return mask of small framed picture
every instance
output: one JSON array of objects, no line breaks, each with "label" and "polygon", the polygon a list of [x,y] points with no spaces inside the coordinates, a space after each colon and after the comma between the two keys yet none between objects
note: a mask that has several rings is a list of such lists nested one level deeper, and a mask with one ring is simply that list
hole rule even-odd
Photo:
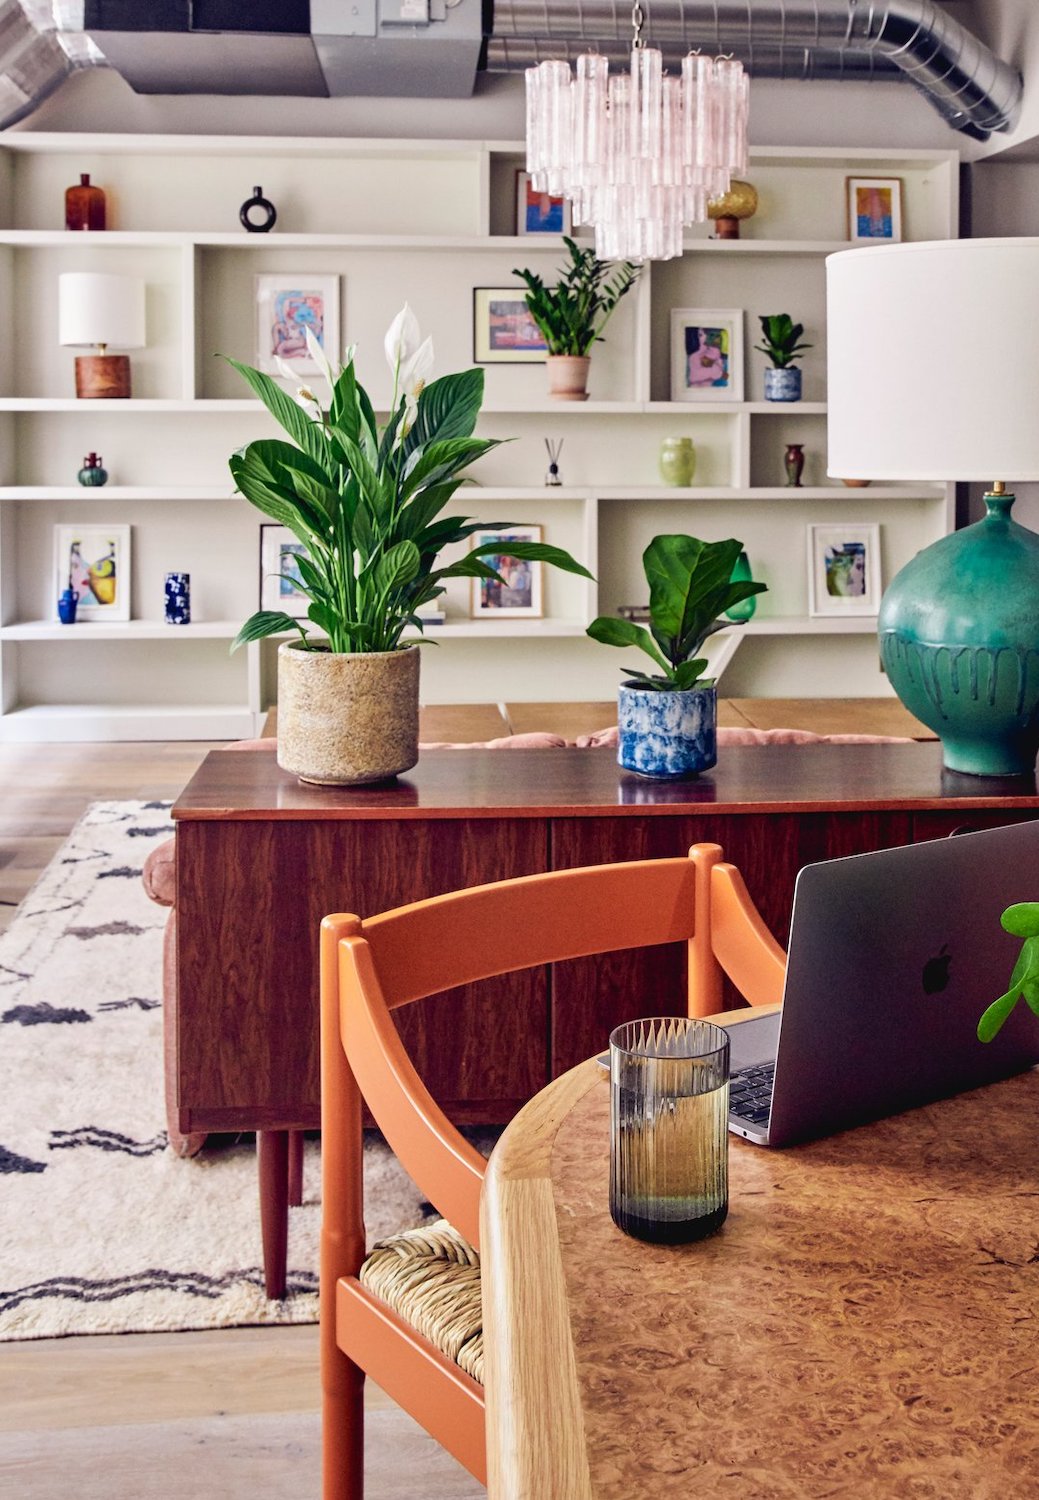
[{"label": "small framed picture", "polygon": [[743,312],[739,309],[698,309],[679,308],[671,310],[671,400],[688,402],[729,402],[742,400],[744,383],[743,360]]},{"label": "small framed picture", "polygon": [[493,288],[477,287],[473,294],[473,361],[478,364],[503,363],[544,363],[547,353],[546,344],[526,305],[525,293],[521,287]]},{"label": "small framed picture", "polygon": [[260,369],[275,375],[281,373],[275,361],[279,357],[302,375],[319,373],[308,352],[305,331],[308,327],[334,365],[338,363],[341,351],[339,318],[340,276],[305,273],[298,275],[264,274],[256,276],[257,337],[255,362]]},{"label": "small framed picture", "polygon": [[296,559],[307,550],[288,527],[271,523],[260,526],[260,576],[259,609],[282,612],[294,618],[305,619],[311,600],[298,586],[301,581]]},{"label": "small framed picture", "polygon": [[572,226],[571,207],[569,199],[536,192],[531,185],[531,175],[521,170],[516,173],[517,184],[516,233],[520,236],[547,234],[558,235],[570,235]]},{"label": "small framed picture", "polygon": [[471,579],[471,617],[476,618],[494,617],[501,618],[541,617],[542,613],[542,563],[518,559],[509,552],[509,541],[538,542],[542,541],[542,528],[537,525],[496,528],[474,533],[469,541],[471,549],[492,542],[501,549],[483,554],[484,560],[500,574],[504,582],[479,578]]},{"label": "small framed picture", "polygon": [[[130,525],[92,523],[88,524],[59,524],[54,527],[54,599],[70,587],[77,596],[76,620],[125,622],[130,620]],[[59,618],[55,607],[54,619]]]},{"label": "small framed picture", "polygon": [[900,242],[902,238],[902,180],[898,178],[864,178],[850,177],[846,179],[848,223],[848,236],[852,243]]},{"label": "small framed picture", "polygon": [[809,613],[811,617],[855,616],[874,616],[878,614],[881,596],[880,544],[878,523],[851,523],[845,524],[810,524],[807,529],[807,546]]}]

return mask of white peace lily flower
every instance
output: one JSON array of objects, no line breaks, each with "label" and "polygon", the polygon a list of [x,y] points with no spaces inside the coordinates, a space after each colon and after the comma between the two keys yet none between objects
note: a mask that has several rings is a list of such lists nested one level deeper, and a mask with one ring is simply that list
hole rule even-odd
[{"label": "white peace lily flower", "polygon": [[400,371],[415,354],[418,349],[420,340],[420,331],[417,319],[407,301],[394,319],[385,335],[384,346],[387,361],[396,381]]},{"label": "white peace lily flower", "polygon": [[409,358],[401,364],[399,379],[400,388],[410,397],[417,398],[426,384],[427,379],[432,370],[434,359],[434,351],[432,338],[428,336]]},{"label": "white peace lily flower", "polygon": [[335,383],[336,375],[322,345],[309,326],[304,329],[308,353],[327,383],[328,391],[328,405],[331,405],[332,393]]},{"label": "white peace lily flower", "polygon": [[275,356],[275,362],[282,378],[291,383],[295,387],[294,396],[298,404],[303,406],[314,405],[320,407],[319,399],[308,385],[299,383],[301,373],[288,362],[279,356]]}]

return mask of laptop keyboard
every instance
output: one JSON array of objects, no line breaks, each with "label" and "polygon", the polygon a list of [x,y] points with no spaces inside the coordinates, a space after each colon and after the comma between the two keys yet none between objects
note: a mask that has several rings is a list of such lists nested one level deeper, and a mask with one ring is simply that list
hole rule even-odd
[{"label": "laptop keyboard", "polygon": [[774,1061],[743,1070],[730,1079],[729,1100],[729,1113],[753,1125],[765,1125],[769,1118],[775,1066]]}]

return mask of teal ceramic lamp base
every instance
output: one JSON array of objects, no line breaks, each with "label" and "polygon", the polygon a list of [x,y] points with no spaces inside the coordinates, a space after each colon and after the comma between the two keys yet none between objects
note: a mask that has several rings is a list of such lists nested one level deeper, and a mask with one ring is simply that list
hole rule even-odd
[{"label": "teal ceramic lamp base", "polygon": [[902,704],[941,738],[945,767],[976,776],[1033,775],[1039,746],[1039,536],[1010,519],[1014,497],[997,487],[985,497],[987,514],[982,521],[946,536],[917,555],[898,573],[885,594],[879,616],[879,645],[885,670]]}]

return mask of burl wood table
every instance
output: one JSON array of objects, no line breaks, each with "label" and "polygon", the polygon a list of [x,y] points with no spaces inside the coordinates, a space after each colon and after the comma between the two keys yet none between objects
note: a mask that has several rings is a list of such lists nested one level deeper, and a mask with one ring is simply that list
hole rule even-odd
[{"label": "burl wood table", "polygon": [[490,1500],[685,1500],[696,1495],[752,1500],[1034,1500],[1039,1482],[1039,1173],[1034,1146],[1039,1103],[1037,1072],[811,1144],[771,1152],[730,1137],[730,1214],[719,1234],[696,1245],[656,1247],[626,1237],[612,1223],[608,1209],[609,1087],[604,1070],[588,1061],[554,1083],[513,1120],[494,1151],[484,1189],[482,1247]]},{"label": "burl wood table", "polygon": [[[737,865],[776,936],[785,942],[795,874],[807,862],[1037,815],[1036,790],[942,774],[937,744],[727,748],[715,770],[689,783],[655,783],[621,772],[611,750],[441,751],[424,753],[415,769],[389,786],[354,790],[307,787],[277,768],[273,754],[226,751],[209,755],[172,810],[177,829],[178,1015],[178,1093],[181,1130],[277,1130],[319,1126],[317,948],[320,919],[335,910],[367,915],[463,886],[551,869],[682,854],[696,841],[716,841]],[[408,1007],[400,1022],[407,1045],[432,1092],[457,1122],[503,1122],[551,1079],[601,1048],[613,1026],[638,1014],[676,1012],[683,1006],[683,952],[677,947],[571,963],[470,987],[446,1003],[438,998]]]}]

